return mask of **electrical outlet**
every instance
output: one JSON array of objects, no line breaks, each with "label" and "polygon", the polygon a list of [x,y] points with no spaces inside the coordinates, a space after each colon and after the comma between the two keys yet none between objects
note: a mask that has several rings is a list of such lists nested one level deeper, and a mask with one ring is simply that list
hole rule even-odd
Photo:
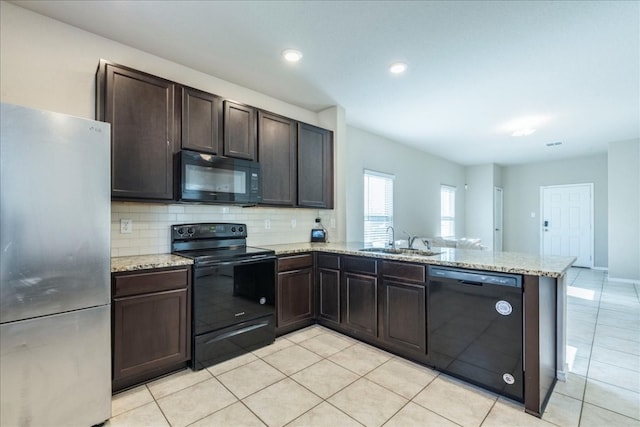
[{"label": "electrical outlet", "polygon": [[228,214],[229,212],[229,207],[222,207],[222,213],[224,214]]},{"label": "electrical outlet", "polygon": [[128,234],[132,233],[133,223],[134,222],[130,219],[121,219],[120,222],[120,227],[121,225],[120,232],[122,234]]},{"label": "electrical outlet", "polygon": [[265,219],[264,222],[264,228],[268,230],[269,229],[271,228],[271,224],[270,219]]},{"label": "electrical outlet", "polygon": [[295,219],[291,219],[291,228],[296,228],[297,224],[297,220]]}]

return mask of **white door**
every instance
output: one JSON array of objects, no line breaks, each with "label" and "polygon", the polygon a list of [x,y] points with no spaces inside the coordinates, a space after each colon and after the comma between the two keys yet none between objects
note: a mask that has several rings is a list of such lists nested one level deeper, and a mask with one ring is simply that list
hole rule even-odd
[{"label": "white door", "polygon": [[593,197],[593,184],[580,184],[578,185],[554,186],[541,187],[541,199],[542,203],[541,210],[541,252],[543,256],[555,255],[564,256],[575,256],[577,259],[574,266],[583,267],[593,267]]},{"label": "white door", "polygon": [[494,228],[493,251],[502,251],[503,237],[503,189],[499,187],[494,187]]}]

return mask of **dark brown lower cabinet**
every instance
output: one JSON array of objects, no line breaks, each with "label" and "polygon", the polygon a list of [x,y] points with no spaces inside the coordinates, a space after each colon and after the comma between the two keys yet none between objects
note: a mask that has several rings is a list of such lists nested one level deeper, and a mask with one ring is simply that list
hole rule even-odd
[{"label": "dark brown lower cabinet", "polygon": [[313,256],[309,254],[281,257],[278,261],[277,300],[277,333],[282,333],[312,324],[315,320],[314,278],[313,271]]},{"label": "dark brown lower cabinet", "polygon": [[318,280],[317,284],[318,288],[318,319],[323,323],[333,324],[338,327],[341,321],[340,302],[340,270],[318,268]]},{"label": "dark brown lower cabinet", "polygon": [[346,331],[356,335],[377,339],[378,335],[378,261],[374,258],[343,256],[341,260],[341,277],[342,321],[341,325]]},{"label": "dark brown lower cabinet", "polygon": [[378,327],[377,290],[378,279],[374,276],[370,276],[356,273],[346,272],[343,275],[344,290],[343,297],[345,306],[344,311],[343,326],[351,331],[377,338]]},{"label": "dark brown lower cabinet", "polygon": [[319,323],[331,327],[339,327],[342,319],[341,312],[341,306],[340,255],[324,253],[318,253],[316,258],[317,274],[316,278],[317,296],[317,311]]},{"label": "dark brown lower cabinet", "polygon": [[119,274],[113,276],[112,327],[113,375],[113,391],[119,390],[186,366],[191,354],[190,337],[190,268],[177,269],[138,273]]},{"label": "dark brown lower cabinet", "polygon": [[398,353],[403,354],[415,359],[426,360],[427,356],[427,322],[426,269],[425,265],[397,261],[383,260],[381,264],[382,281],[380,297],[380,333],[383,344]]},{"label": "dark brown lower cabinet", "polygon": [[382,332],[382,338],[384,342],[400,351],[406,351],[426,356],[427,348],[426,339],[427,335],[426,324],[426,285],[383,280],[382,285]]}]

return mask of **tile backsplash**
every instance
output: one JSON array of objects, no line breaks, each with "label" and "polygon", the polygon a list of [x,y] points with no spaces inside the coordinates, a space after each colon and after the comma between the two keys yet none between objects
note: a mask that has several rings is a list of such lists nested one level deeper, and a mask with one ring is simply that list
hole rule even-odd
[{"label": "tile backsplash", "polygon": [[[111,202],[111,256],[124,256],[163,253],[170,253],[170,226],[174,224],[206,222],[234,222],[247,224],[248,234],[247,243],[254,246],[285,243],[308,242],[310,237],[310,230],[315,224],[315,218],[320,217],[324,226],[328,229],[330,240],[335,224],[334,210],[253,207],[245,208],[234,206],[183,204],[170,205],[126,202]],[[132,220],[132,233],[121,233],[121,219]]]}]

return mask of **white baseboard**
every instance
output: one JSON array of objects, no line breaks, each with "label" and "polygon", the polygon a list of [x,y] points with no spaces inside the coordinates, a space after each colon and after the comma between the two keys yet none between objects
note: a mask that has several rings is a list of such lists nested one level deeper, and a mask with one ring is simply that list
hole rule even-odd
[{"label": "white baseboard", "polygon": [[596,266],[592,267],[593,270],[597,270],[608,271],[608,267],[603,267]]},{"label": "white baseboard", "polygon": [[612,277],[608,277],[607,280],[610,281],[620,282],[625,283],[636,284],[640,284],[640,280],[627,279],[621,278]]},{"label": "white baseboard", "polygon": [[566,382],[568,373],[567,371],[567,367],[565,366],[563,370],[557,370],[556,377],[559,381]]}]

